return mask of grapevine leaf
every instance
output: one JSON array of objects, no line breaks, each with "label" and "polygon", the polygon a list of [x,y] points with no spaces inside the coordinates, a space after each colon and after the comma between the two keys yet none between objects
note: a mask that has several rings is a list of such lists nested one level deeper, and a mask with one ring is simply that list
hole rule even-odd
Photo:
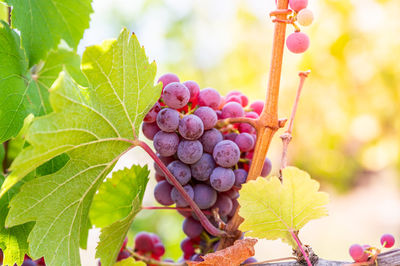
[{"label": "grapevine leaf", "polygon": [[7,21],[8,19],[8,8],[6,4],[1,2],[0,0],[0,20]]},{"label": "grapevine leaf", "polygon": [[20,47],[20,42],[19,37],[16,32],[11,29],[5,22],[0,21],[0,107],[0,143],[16,135],[22,127],[24,119],[27,115],[25,98],[27,93],[27,88],[24,81],[21,77],[26,73],[28,67],[23,50]]},{"label": "grapevine leaf", "polygon": [[83,35],[84,30],[89,27],[90,13],[92,13],[91,0],[68,0],[70,1],[58,0],[38,1],[32,0],[6,0],[7,3],[13,7],[12,12],[12,26],[18,29],[21,33],[22,42],[28,56],[30,67],[41,59],[46,57],[47,52],[57,47],[61,39],[64,39],[71,48],[75,49]]},{"label": "grapevine leaf", "polygon": [[255,252],[254,246],[258,240],[254,239],[247,238],[245,239],[235,241],[234,245],[214,253],[210,253],[201,257],[205,260],[200,262],[194,261],[185,261],[190,266],[198,265],[199,266],[227,265],[239,265],[243,262],[250,257],[254,256]]},{"label": "grapevine leaf", "polygon": [[268,180],[264,178],[258,178],[257,180],[246,183],[240,191],[240,197],[238,200],[241,207],[239,211],[239,215],[244,218],[244,222],[240,225],[239,230],[246,231],[246,235],[259,238],[264,238],[274,240],[279,238],[291,245],[292,247],[296,247],[296,243],[292,238],[290,231],[295,232],[299,230],[308,222],[313,219],[317,219],[328,214],[325,206],[328,202],[328,194],[323,192],[318,192],[319,187],[319,183],[311,178],[308,173],[294,167],[288,167],[282,170],[283,183],[281,183],[278,177],[272,177]]},{"label": "grapevine leaf", "polygon": [[[4,254],[4,259],[3,264],[6,265],[15,265],[13,264],[21,265],[24,259],[24,255],[28,253],[28,247],[27,238],[30,231],[33,225],[33,223],[24,224],[9,228],[5,228],[5,219],[8,213],[8,205],[11,198],[15,195],[18,190],[19,184],[7,192],[5,196],[0,199],[0,249],[2,249]],[[0,184],[4,182],[4,177],[0,174]]]},{"label": "grapevine leaf", "polygon": [[3,144],[0,143],[0,176],[3,171],[3,162],[5,159],[5,150]]},{"label": "grapevine leaf", "polygon": [[29,172],[58,155],[66,153],[70,159],[60,170],[53,174],[37,178],[24,185],[10,203],[11,208],[6,221],[8,227],[31,221],[37,222],[28,238],[30,244],[29,249],[32,256],[44,255],[48,265],[79,265],[79,245],[80,239],[84,240],[83,234],[87,234],[89,208],[97,189],[122,154],[132,147],[134,136],[144,116],[157,100],[161,92],[161,85],[153,86],[157,67],[154,62],[149,64],[146,56],[135,36],[131,36],[125,28],[116,40],[107,41],[100,45],[88,47],[84,53],[82,61],[82,67],[90,85],[87,89],[76,84],[66,72],[62,72],[51,88],[50,102],[54,112],[48,115],[34,119],[26,137],[31,146],[24,149],[11,165],[12,172],[8,177],[2,187],[2,194]]},{"label": "grapevine leaf", "polygon": [[[100,241],[97,248],[96,257],[100,258],[101,264],[106,266],[111,265],[115,262],[124,240],[136,214],[140,211],[143,197],[148,180],[149,171],[146,167],[142,167],[134,165],[131,169],[126,168],[122,170],[113,173],[112,178],[103,183],[95,197],[91,209],[91,220],[94,215],[96,221],[103,223],[109,220],[105,217],[110,215],[115,222],[101,229]],[[104,205],[104,213],[99,213]],[[112,213],[113,207],[116,214]]]},{"label": "grapevine leaf", "polygon": [[147,264],[142,261],[135,261],[134,258],[130,257],[128,258],[115,263],[114,266],[147,266],[145,265]]}]

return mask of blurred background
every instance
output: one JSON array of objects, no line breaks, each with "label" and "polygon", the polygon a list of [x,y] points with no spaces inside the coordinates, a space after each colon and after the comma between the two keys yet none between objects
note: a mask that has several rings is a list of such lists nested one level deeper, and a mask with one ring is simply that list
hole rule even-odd
[{"label": "blurred background", "polygon": [[[381,234],[388,232],[394,234],[399,242],[400,230],[400,69],[400,1],[393,0],[310,0],[309,8],[315,13],[314,25],[301,29],[311,37],[311,47],[304,55],[291,54],[286,48],[283,65],[279,111],[280,117],[289,117],[298,82],[298,72],[308,70],[312,72],[304,88],[295,122],[292,144],[289,149],[290,163],[309,172],[311,176],[321,182],[322,189],[330,193],[329,217],[314,221],[306,225],[300,236],[304,243],[310,244],[318,255],[326,259],[349,260],[348,247],[354,243],[378,245]],[[82,53],[86,47],[117,36],[123,26],[136,33],[149,58],[157,62],[158,76],[167,72],[174,72],[183,80],[195,80],[203,87],[214,87],[224,95],[231,90],[242,90],[253,100],[265,98],[272,42],[273,24],[268,15],[275,7],[275,0],[262,0],[94,0],[90,26],[80,44],[78,51]],[[179,245],[184,236],[181,230],[182,217],[173,211],[157,211],[143,210],[132,225],[130,244],[135,232],[142,230],[153,231],[160,235],[167,248],[166,256],[177,260],[181,255]],[[261,240],[256,247],[256,257],[261,260],[290,256],[290,247],[278,241]],[[136,163],[153,165],[150,158],[137,150],[122,158],[116,169]],[[91,230],[89,249],[82,252],[84,265],[95,265],[94,250],[98,236],[98,230]],[[275,137],[268,155],[273,161],[275,174],[279,168],[281,148],[280,131]],[[155,182],[152,176],[143,205],[149,206],[156,205],[151,193]],[[289,25],[288,34],[294,31]]]}]

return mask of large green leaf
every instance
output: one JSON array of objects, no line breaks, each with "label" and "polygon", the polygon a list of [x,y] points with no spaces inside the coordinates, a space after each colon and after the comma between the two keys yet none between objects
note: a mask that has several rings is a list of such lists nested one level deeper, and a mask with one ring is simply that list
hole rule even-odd
[{"label": "large green leaf", "polygon": [[[24,224],[9,228],[5,229],[5,219],[9,211],[8,206],[10,199],[15,195],[18,190],[19,185],[14,187],[9,191],[7,192],[5,196],[0,199],[0,249],[2,249],[4,254],[4,258],[3,265],[12,265],[16,264],[21,265],[24,259],[24,255],[28,253],[28,245],[27,241],[28,235],[33,226],[33,223]],[[4,178],[0,173],[0,184],[4,183]]]},{"label": "large green leaf", "polygon": [[62,72],[51,88],[50,102],[54,112],[34,120],[27,135],[27,140],[31,145],[22,151],[11,166],[12,173],[8,177],[2,187],[2,195],[19,180],[34,169],[58,155],[65,153],[69,156],[69,160],[60,170],[53,174],[37,178],[25,184],[10,203],[11,209],[6,221],[8,227],[32,221],[37,222],[29,236],[31,256],[45,256],[47,265],[79,265],[79,243],[88,230],[88,212],[94,195],[105,176],[109,173],[120,156],[131,147],[135,139],[135,134],[144,116],[157,100],[161,92],[161,85],[154,86],[156,67],[154,62],[149,64],[146,56],[135,36],[130,37],[128,31],[124,28],[117,40],[106,41],[101,45],[88,47],[83,55],[82,66],[90,84],[89,88],[80,87],[66,72]]},{"label": "large green leaf", "polygon": [[20,42],[18,34],[10,29],[6,22],[0,21],[0,143],[16,135],[22,127],[24,119],[27,115],[26,104],[27,87],[23,78],[27,70],[27,64],[23,50],[20,47]]},{"label": "large green leaf", "polygon": [[319,183],[311,178],[309,174],[294,167],[288,167],[282,170],[283,183],[281,183],[278,177],[272,177],[268,180],[264,178],[259,178],[244,184],[240,192],[240,198],[238,199],[240,206],[239,215],[244,218],[244,222],[240,225],[239,229],[245,232],[249,236],[274,240],[279,238],[288,243],[294,247],[297,245],[292,237],[291,232],[295,233],[311,220],[319,218],[327,215],[327,210],[325,206],[328,202],[328,194],[323,192],[318,192],[319,187]]},{"label": "large green leaf", "polygon": [[0,0],[0,20],[7,21],[8,19],[8,8],[6,4],[1,2]]},{"label": "large green leaf", "polygon": [[[111,266],[115,262],[122,244],[131,225],[136,214],[140,211],[143,197],[148,180],[149,172],[147,168],[134,165],[131,169],[125,169],[113,173],[112,178],[103,183],[95,197],[91,210],[91,220],[94,215],[94,220],[102,223],[109,220],[107,216],[111,214],[113,223],[101,229],[100,241],[97,248],[96,257],[100,258],[101,264],[105,266]],[[101,207],[105,207],[105,212],[101,214]],[[113,207],[116,214],[113,215],[111,207]],[[93,224],[97,224],[92,220]]]},{"label": "large green leaf", "polygon": [[65,40],[69,46],[75,49],[83,35],[84,30],[89,27],[90,14],[92,11],[91,0],[47,0],[43,1],[31,0],[6,0],[7,3],[13,7],[12,12],[12,26],[18,29],[21,33],[22,42],[28,56],[30,65],[37,63],[41,59],[45,58],[48,51],[57,47],[61,39]]}]

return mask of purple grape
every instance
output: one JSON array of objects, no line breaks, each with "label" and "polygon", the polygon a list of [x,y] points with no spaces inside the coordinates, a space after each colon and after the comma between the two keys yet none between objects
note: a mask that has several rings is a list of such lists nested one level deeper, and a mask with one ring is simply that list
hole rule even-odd
[{"label": "purple grape", "polygon": [[235,189],[233,188],[229,190],[223,193],[223,194],[227,196],[231,199],[233,200],[239,198],[239,192]]},{"label": "purple grape", "polygon": [[205,133],[201,136],[200,141],[202,143],[204,152],[206,152],[212,154],[215,145],[223,140],[223,137],[220,131],[214,128],[203,132]]},{"label": "purple grape", "polygon": [[146,232],[139,232],[135,237],[135,250],[141,251],[146,253],[147,252],[152,252],[154,245],[152,238],[150,234]]},{"label": "purple grape", "polygon": [[179,109],[184,107],[188,102],[190,97],[190,93],[187,87],[184,85],[178,82],[174,82],[170,83],[165,87],[163,91],[162,98],[165,104],[169,107],[175,109]]},{"label": "purple grape", "polygon": [[236,102],[230,102],[226,104],[225,104],[223,108],[222,109],[222,117],[223,119],[228,118],[243,117],[244,115],[244,110],[241,104],[240,104]]},{"label": "purple grape", "polygon": [[169,108],[166,108],[161,110],[158,114],[156,119],[158,127],[163,131],[166,132],[175,132],[179,126],[180,116],[179,112],[173,109]]},{"label": "purple grape", "polygon": [[167,73],[163,75],[158,79],[158,82],[162,82],[163,86],[162,90],[163,88],[163,91],[165,87],[169,84],[173,82],[180,82],[178,76],[172,73]]},{"label": "purple grape", "polygon": [[200,209],[207,209],[214,205],[217,199],[217,193],[214,189],[209,186],[205,184],[196,184],[194,187],[194,199],[195,203],[199,206]]},{"label": "purple grape", "polygon": [[216,202],[212,208],[212,209],[217,208],[220,210],[218,212],[220,216],[226,216],[231,212],[233,205],[232,200],[227,196],[223,194],[219,194]]},{"label": "purple grape", "polygon": [[148,123],[144,122],[142,125],[142,131],[145,137],[150,140],[153,140],[156,133],[160,131],[160,129],[157,124],[158,123],[152,122],[154,123]]},{"label": "purple grape", "polygon": [[163,180],[163,181],[158,182],[154,189],[154,197],[158,203],[162,204],[160,205],[168,206],[174,204],[174,202],[171,197],[171,191],[173,187],[167,181]]},{"label": "purple grape", "polygon": [[264,162],[261,174],[262,177],[267,177],[271,171],[272,169],[272,164],[271,162],[267,157]]},{"label": "purple grape", "polygon": [[199,237],[202,232],[203,232],[203,228],[201,224],[197,221],[191,217],[189,217],[185,219],[182,226],[183,230],[183,231],[189,238],[193,239]]},{"label": "purple grape", "polygon": [[235,178],[235,186],[239,187],[246,182],[248,174],[244,169],[236,169],[234,170]]},{"label": "purple grape", "polygon": [[194,115],[198,116],[202,121],[204,126],[204,130],[213,129],[216,124],[218,119],[217,116],[216,112],[211,108],[206,106],[202,106],[204,107],[199,107],[194,113]]},{"label": "purple grape", "polygon": [[257,263],[256,262],[258,261],[253,257],[251,257],[247,259],[241,264]]},{"label": "purple grape", "polygon": [[235,140],[238,135],[237,133],[231,132],[233,133],[229,133],[225,135],[224,134],[224,139],[227,140],[235,141]]},{"label": "purple grape", "polygon": [[34,260],[29,259],[25,259],[21,265],[22,266],[37,266],[36,262],[32,261]]},{"label": "purple grape", "polygon": [[162,156],[167,157],[174,155],[178,149],[179,139],[178,135],[175,133],[168,133],[161,131],[160,131],[154,136],[153,143],[154,147],[158,153]]},{"label": "purple grape", "polygon": [[[167,168],[168,164],[169,164],[175,160],[172,156],[170,157],[164,157],[159,154],[157,154],[157,156],[163,163]],[[164,177],[164,173],[158,165],[154,162],[154,167],[156,174],[163,175]]]},{"label": "purple grape", "polygon": [[156,121],[157,114],[158,114],[161,109],[161,106],[159,102],[156,102],[155,104],[146,115],[143,120],[144,122],[151,123]]},{"label": "purple grape", "polygon": [[181,243],[181,250],[186,254],[190,254],[191,257],[195,252],[194,245],[195,243],[189,238],[185,238]]},{"label": "purple grape", "polygon": [[240,150],[240,151],[245,152],[252,150],[254,147],[254,143],[255,145],[254,139],[250,134],[246,133],[241,133],[235,138],[235,142],[238,146]]},{"label": "purple grape", "polygon": [[184,85],[188,88],[190,93],[190,97],[189,101],[193,101],[196,100],[200,92],[200,88],[198,84],[194,81],[186,81],[182,84]]},{"label": "purple grape", "polygon": [[193,164],[200,160],[201,157],[203,153],[203,147],[200,141],[196,140],[192,141],[187,140],[183,140],[179,143],[177,153],[179,159],[183,162],[187,164]]},{"label": "purple grape", "polygon": [[204,261],[204,259],[200,257],[202,256],[199,254],[195,254],[189,259],[192,261],[196,261],[200,262]]},{"label": "purple grape", "polygon": [[[185,207],[189,205],[180,193],[174,186],[173,189],[171,191],[171,197],[174,201],[175,202],[177,207]],[[194,193],[193,189],[191,185],[186,185],[183,187],[192,200],[194,197]]]},{"label": "purple grape", "polygon": [[[169,164],[167,168],[171,173],[178,181],[182,186],[187,184],[190,180],[191,178],[191,174],[190,167],[178,160],[175,160]],[[166,180],[167,180],[171,185],[172,183],[167,176]]]},{"label": "purple grape", "polygon": [[228,168],[218,167],[213,170],[213,171],[210,177],[210,182],[212,187],[216,190],[220,192],[222,192],[227,191],[231,189],[235,182],[235,177],[234,172],[230,169]]},{"label": "purple grape", "polygon": [[216,165],[214,160],[212,156],[211,155],[207,153],[203,153],[203,154],[200,159],[195,163],[190,166],[192,175],[192,177],[200,181],[206,181],[210,176],[212,172]]},{"label": "purple grape", "polygon": [[154,246],[152,254],[157,257],[160,257],[164,255],[165,253],[165,248],[163,244],[161,243],[156,243]]},{"label": "purple grape", "polygon": [[232,141],[228,140],[224,140],[220,142],[214,147],[213,153],[213,157],[216,163],[219,165],[223,167],[231,167],[237,164],[240,158],[240,152],[239,147]]},{"label": "purple grape", "polygon": [[198,116],[194,115],[187,115],[180,120],[179,125],[179,132],[182,137],[189,140],[195,140],[199,138],[203,134],[204,130],[204,126],[202,121]]},{"label": "purple grape", "polygon": [[210,88],[206,88],[206,89],[201,90],[199,95],[198,100],[200,106],[207,106],[215,110],[217,110],[219,106],[221,101],[221,97],[219,93],[214,89]]}]

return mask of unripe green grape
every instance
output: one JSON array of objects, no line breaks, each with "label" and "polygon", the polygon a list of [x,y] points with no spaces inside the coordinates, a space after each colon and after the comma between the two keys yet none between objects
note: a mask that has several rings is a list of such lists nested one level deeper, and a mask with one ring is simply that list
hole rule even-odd
[{"label": "unripe green grape", "polygon": [[307,26],[311,25],[314,19],[314,16],[312,11],[308,9],[302,9],[297,15],[297,20],[299,24],[303,26]]}]

